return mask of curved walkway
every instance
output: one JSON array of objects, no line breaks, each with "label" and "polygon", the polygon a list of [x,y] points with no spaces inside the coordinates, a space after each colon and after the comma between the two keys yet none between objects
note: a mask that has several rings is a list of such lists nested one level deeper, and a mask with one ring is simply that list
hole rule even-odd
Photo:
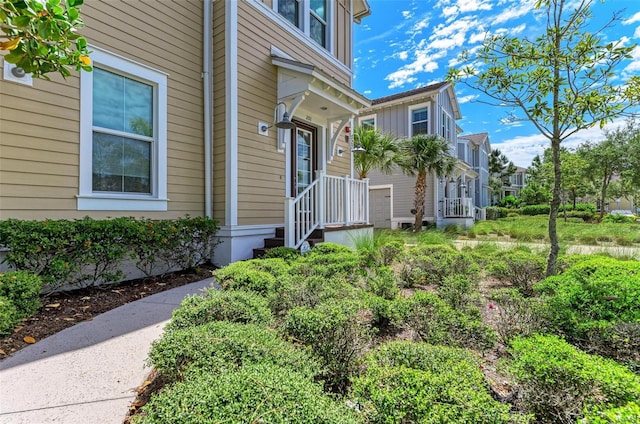
[{"label": "curved walkway", "polygon": [[129,406],[137,395],[137,387],[142,384],[150,369],[144,366],[151,343],[160,336],[173,311],[187,295],[199,293],[202,289],[211,286],[213,278],[205,280],[162,292],[122,306],[71,327],[26,348],[0,362],[0,424],[38,424],[53,423],[76,424],[122,424]]}]

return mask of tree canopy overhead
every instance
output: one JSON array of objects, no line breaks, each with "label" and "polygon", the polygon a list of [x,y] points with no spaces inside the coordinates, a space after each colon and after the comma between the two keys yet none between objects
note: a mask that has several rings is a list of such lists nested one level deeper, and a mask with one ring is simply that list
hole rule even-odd
[{"label": "tree canopy overhead", "polygon": [[71,75],[70,69],[92,71],[86,39],[78,34],[77,30],[84,26],[79,7],[83,4],[83,0],[29,0],[0,0],[0,51],[9,51],[3,58],[7,62],[13,64],[36,77],[47,78],[46,74],[56,72],[65,77]]},{"label": "tree canopy overhead", "polygon": [[549,235],[551,246],[547,263],[547,275],[555,274],[559,246],[556,228],[556,221],[561,200],[562,186],[560,151],[560,144],[570,136],[581,130],[597,125],[601,127],[615,118],[628,113],[640,103],[640,75],[630,76],[627,81],[620,81],[615,69],[629,57],[636,45],[625,46],[622,41],[612,42],[604,41],[603,32],[617,21],[615,16],[602,28],[596,32],[589,32],[587,27],[592,15],[590,8],[594,0],[537,0],[535,6],[546,14],[546,27],[535,39],[521,38],[500,34],[489,36],[473,56],[469,53],[463,54],[463,67],[449,70],[448,79],[467,85],[482,92],[498,105],[519,109],[525,116],[551,143],[554,168],[554,181],[549,222]]}]

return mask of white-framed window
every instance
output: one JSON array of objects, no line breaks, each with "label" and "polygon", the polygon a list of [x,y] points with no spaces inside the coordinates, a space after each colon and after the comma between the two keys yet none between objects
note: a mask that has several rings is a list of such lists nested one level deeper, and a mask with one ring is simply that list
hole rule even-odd
[{"label": "white-framed window", "polygon": [[442,110],[441,125],[441,136],[447,140],[453,140],[453,120],[449,114],[444,110]]},{"label": "white-framed window", "polygon": [[159,71],[117,55],[92,47],[91,58],[95,69],[91,72],[82,72],[80,86],[80,172],[78,210],[167,211],[167,75]]},{"label": "white-framed window", "polygon": [[409,107],[409,118],[410,132],[409,136],[412,136],[422,134],[429,134],[429,103],[424,103]]},{"label": "white-framed window", "polygon": [[358,119],[359,125],[364,128],[367,128],[376,129],[376,115],[367,115],[369,116],[364,116]]},{"label": "white-framed window", "polygon": [[290,23],[325,49],[330,50],[330,46],[331,34],[333,29],[330,24],[330,0],[274,0],[274,9]]}]

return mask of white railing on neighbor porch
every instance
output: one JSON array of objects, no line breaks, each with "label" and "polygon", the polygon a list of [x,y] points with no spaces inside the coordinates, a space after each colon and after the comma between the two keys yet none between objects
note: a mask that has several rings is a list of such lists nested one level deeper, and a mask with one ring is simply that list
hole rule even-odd
[{"label": "white railing on neighbor porch", "polygon": [[454,217],[459,217],[474,218],[474,209],[471,198],[445,198],[445,205],[444,214],[445,218]]},{"label": "white railing on neighbor porch", "polygon": [[285,198],[285,245],[291,247],[298,248],[311,234],[316,229],[331,225],[349,226],[356,224],[367,224],[369,218],[368,202],[368,180],[357,180],[347,176],[341,177],[329,176],[320,171],[317,179],[295,198]]},{"label": "white railing on neighbor porch", "polygon": [[475,220],[478,221],[482,221],[486,220],[486,209],[478,207],[474,207],[475,213]]}]

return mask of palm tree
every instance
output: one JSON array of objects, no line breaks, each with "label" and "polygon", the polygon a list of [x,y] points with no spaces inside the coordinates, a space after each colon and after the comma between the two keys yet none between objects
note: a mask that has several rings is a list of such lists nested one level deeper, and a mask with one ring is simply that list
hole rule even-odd
[{"label": "palm tree", "polygon": [[360,179],[367,178],[370,171],[376,169],[386,173],[390,173],[393,166],[397,161],[398,145],[395,138],[389,134],[384,134],[380,131],[370,126],[359,126],[354,129],[355,145],[365,150],[354,153],[354,167]]},{"label": "palm tree", "polygon": [[430,134],[421,134],[402,141],[400,145],[400,152],[402,157],[399,163],[403,171],[406,175],[413,176],[417,174],[415,189],[414,205],[415,213],[414,232],[420,231],[422,227],[422,223],[424,215],[424,205],[426,190],[426,178],[427,174],[435,173],[439,179],[451,173],[456,165],[457,159],[450,154],[448,142],[444,139],[436,135]]}]

